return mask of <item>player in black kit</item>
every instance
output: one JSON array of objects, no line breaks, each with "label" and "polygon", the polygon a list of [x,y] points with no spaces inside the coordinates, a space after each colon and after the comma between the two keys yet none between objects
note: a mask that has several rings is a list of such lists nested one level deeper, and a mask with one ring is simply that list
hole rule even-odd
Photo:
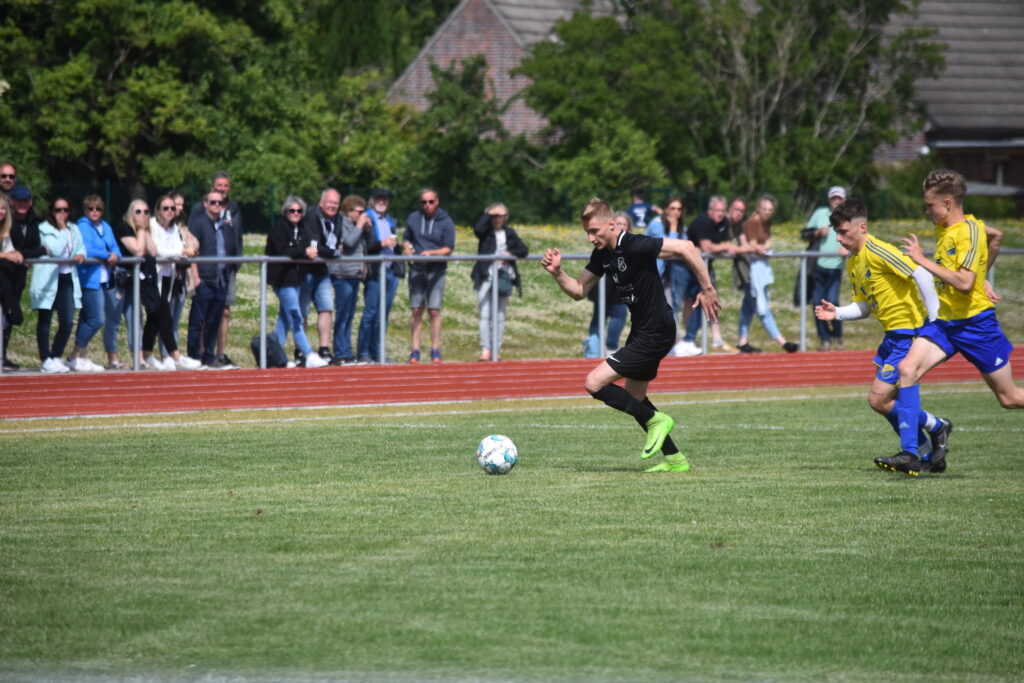
[{"label": "player in black kit", "polygon": [[[691,241],[667,238],[654,238],[626,232],[615,225],[613,209],[605,201],[595,198],[588,203],[581,214],[582,225],[593,248],[590,260],[578,278],[571,277],[561,269],[561,253],[556,249],[546,249],[541,264],[554,278],[563,291],[575,300],[582,300],[603,275],[610,277],[631,314],[631,330],[624,346],[613,353],[590,372],[585,381],[585,388],[593,397],[616,409],[630,414],[648,432],[641,458],[648,458],[661,451],[665,457],[664,461],[646,472],[687,471],[690,465],[669,436],[675,421],[668,415],[657,410],[647,396],[648,383],[656,377],[659,365],[676,341],[676,328],[672,310],[666,300],[656,264],[658,258],[681,258],[695,275],[702,289],[695,305],[700,305],[709,320],[716,320],[721,305],[699,251]],[[624,377],[623,387],[614,383]]]}]

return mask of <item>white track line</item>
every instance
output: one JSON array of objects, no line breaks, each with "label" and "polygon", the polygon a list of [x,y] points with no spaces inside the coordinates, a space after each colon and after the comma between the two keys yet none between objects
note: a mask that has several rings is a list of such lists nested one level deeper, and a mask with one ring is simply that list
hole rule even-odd
[{"label": "white track line", "polygon": [[[322,416],[313,415],[282,418],[248,418],[187,421],[188,427],[219,427],[235,425],[247,425],[272,427],[282,424],[372,419],[376,422],[398,418],[410,418],[501,414],[546,410],[551,408],[518,406],[507,408],[474,408],[439,410],[412,410],[382,414],[378,411]],[[3,435],[82,432],[104,430],[135,429],[179,429],[185,422],[157,422],[124,421],[92,425],[57,425],[40,427],[5,429]],[[757,399],[760,403],[834,399],[864,398],[866,392],[860,391],[823,395],[798,394],[790,396],[776,396]],[[658,401],[657,406],[699,406],[750,402],[751,398],[738,396],[712,399]],[[733,425],[701,425],[701,428],[724,429],[752,429],[783,430],[789,427],[772,425]],[[343,406],[323,406],[308,408],[264,408],[259,411],[330,410],[345,410]],[[539,401],[565,400],[561,398],[544,397],[516,399],[487,399],[524,403],[535,403]],[[988,388],[964,389],[943,390],[943,394],[965,394],[988,393]],[[604,405],[596,400],[566,409],[581,410],[605,409]],[[410,409],[414,406],[451,405],[452,401],[406,404]],[[388,424],[393,427],[421,428],[426,425],[412,423]],[[975,427],[975,431],[1024,431],[1016,428],[993,430]],[[55,419],[93,419],[100,416],[78,416]],[[394,408],[397,404],[383,404],[377,407]],[[545,428],[559,428],[559,425],[545,425]],[[834,428],[822,428],[821,431],[834,431]],[[478,401],[466,401],[458,403],[470,404]],[[970,430],[958,426],[956,430]],[[56,418],[44,418],[51,422]],[[163,417],[168,413],[157,413]],[[112,417],[126,418],[121,415]]]}]

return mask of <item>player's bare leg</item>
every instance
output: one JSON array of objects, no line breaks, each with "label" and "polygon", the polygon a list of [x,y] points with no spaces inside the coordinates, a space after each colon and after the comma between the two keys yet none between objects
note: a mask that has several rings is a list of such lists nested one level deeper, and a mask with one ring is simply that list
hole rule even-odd
[{"label": "player's bare leg", "polygon": [[1010,363],[1008,363],[1001,368],[991,373],[981,375],[995,395],[1003,408],[1010,409],[1019,409],[1024,408],[1024,389],[1014,384]]}]

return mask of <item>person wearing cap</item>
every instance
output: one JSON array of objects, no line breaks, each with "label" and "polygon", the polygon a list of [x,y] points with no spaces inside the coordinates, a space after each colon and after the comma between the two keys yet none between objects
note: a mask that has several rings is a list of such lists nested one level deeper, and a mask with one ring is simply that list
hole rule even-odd
[{"label": "person wearing cap", "polygon": [[[33,197],[29,189],[23,185],[16,185],[11,188],[9,201],[11,224],[8,236],[11,249],[10,254],[17,254],[17,265],[10,274],[9,283],[12,292],[19,302],[26,284],[28,266],[22,262],[27,259],[35,259],[44,256],[46,251],[41,242],[39,230],[39,220],[33,210]],[[14,370],[19,367],[7,358],[10,336],[13,328],[5,324],[4,333],[4,368]]]},{"label": "person wearing cap", "polygon": [[[386,325],[398,287],[399,280],[404,274],[405,263],[392,261],[383,263],[368,263],[368,276],[364,282],[364,308],[358,331],[357,348],[357,359],[361,362],[386,361],[380,349],[380,267],[385,267],[385,313],[384,324]],[[367,215],[370,219],[379,248],[367,250],[368,255],[391,256],[401,252],[396,220],[388,214],[391,197],[390,191],[378,186],[372,190],[370,196],[370,205]]]},{"label": "person wearing cap", "polygon": [[[830,224],[830,215],[846,198],[846,189],[841,186],[832,186],[827,192],[828,206],[816,209],[809,219],[801,235],[811,243],[807,250],[815,250],[825,254],[838,254],[843,251]],[[817,306],[824,301],[839,306],[839,292],[843,269],[843,258],[838,255],[817,257],[810,279],[809,300]],[[844,350],[842,320],[830,320],[816,319],[816,327],[820,342],[819,351]]]},{"label": "person wearing cap", "polygon": [[[507,305],[513,289],[517,289],[522,294],[521,280],[516,260],[498,261],[497,336],[492,341],[492,299],[491,288],[494,284],[491,278],[493,264],[489,261],[476,261],[472,269],[471,278],[477,295],[479,318],[479,337],[481,348],[480,361],[495,360],[503,342]],[[528,248],[514,229],[507,225],[508,209],[503,203],[494,203],[487,207],[474,226],[474,233],[478,239],[478,255],[503,255],[521,258],[528,256]]]}]

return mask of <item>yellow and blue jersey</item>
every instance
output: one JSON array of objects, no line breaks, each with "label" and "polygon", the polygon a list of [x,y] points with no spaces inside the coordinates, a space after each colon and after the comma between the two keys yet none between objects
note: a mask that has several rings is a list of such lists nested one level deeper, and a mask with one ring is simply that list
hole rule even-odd
[{"label": "yellow and blue jersey", "polygon": [[846,266],[847,274],[853,289],[853,302],[865,302],[886,331],[899,330],[916,331],[924,322],[923,306],[916,283],[912,276],[917,266],[895,246],[869,235],[863,247],[848,258]]},{"label": "yellow and blue jersey", "polygon": [[935,263],[955,273],[963,268],[973,271],[976,277],[971,291],[966,294],[937,279],[935,283],[940,305],[938,318],[949,321],[964,320],[994,307],[984,291],[988,254],[987,240],[983,222],[972,215],[967,215],[964,220],[948,227],[936,227],[936,240]]}]

